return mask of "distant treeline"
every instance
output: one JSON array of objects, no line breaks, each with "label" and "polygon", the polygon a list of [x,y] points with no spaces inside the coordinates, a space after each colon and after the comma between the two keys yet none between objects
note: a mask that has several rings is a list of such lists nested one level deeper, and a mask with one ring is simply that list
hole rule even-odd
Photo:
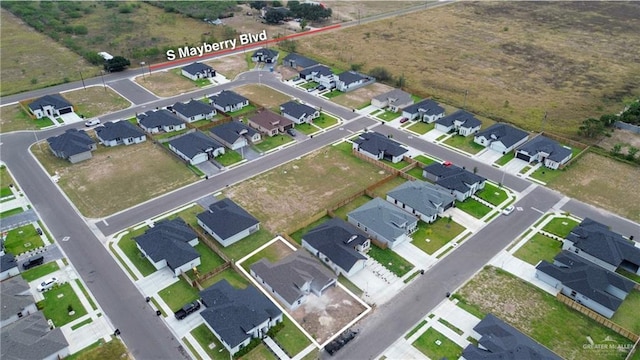
[{"label": "distant treeline", "polygon": [[173,12],[182,14],[189,17],[202,20],[205,19],[210,19],[223,18],[233,16],[233,11],[237,10],[237,1],[144,1],[149,4],[163,9],[167,12]]}]

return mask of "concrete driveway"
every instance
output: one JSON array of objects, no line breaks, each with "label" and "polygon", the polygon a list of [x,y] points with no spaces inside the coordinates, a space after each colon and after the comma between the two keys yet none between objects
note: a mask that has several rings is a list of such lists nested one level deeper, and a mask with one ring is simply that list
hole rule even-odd
[{"label": "concrete driveway", "polygon": [[496,151],[486,148],[474,156],[476,157],[475,158],[480,161],[489,165],[491,165],[492,164],[503,156],[504,155]]},{"label": "concrete driveway", "polygon": [[529,163],[521,159],[514,158],[502,167],[503,170],[508,173],[513,174],[518,174],[525,166],[529,165]]},{"label": "concrete driveway", "polygon": [[64,122],[65,125],[70,124],[81,122],[83,122],[84,119],[80,117],[80,116],[73,112],[69,113],[60,115],[60,117]]},{"label": "concrete driveway", "polygon": [[444,134],[446,134],[444,132],[436,129],[433,129],[422,135],[420,138],[424,139],[426,141],[433,142],[437,141],[435,140]]},{"label": "concrete driveway", "polygon": [[405,283],[398,277],[385,268],[379,263],[373,259],[369,258],[366,262],[365,268],[360,271],[348,279],[364,291],[363,300],[370,304],[375,304],[380,305],[399,293]]},{"label": "concrete driveway", "polygon": [[205,161],[195,166],[200,170],[208,177],[210,177],[218,173],[220,170],[213,162],[209,161]]},{"label": "concrete driveway", "polygon": [[33,222],[37,222],[39,219],[32,208],[25,211],[5,218],[0,221],[0,231],[6,231],[22,226],[26,225]]}]

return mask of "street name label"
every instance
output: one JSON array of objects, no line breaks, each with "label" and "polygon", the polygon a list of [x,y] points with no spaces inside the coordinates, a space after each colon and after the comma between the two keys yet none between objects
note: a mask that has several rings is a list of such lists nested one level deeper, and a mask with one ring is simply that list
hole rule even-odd
[{"label": "street name label", "polygon": [[236,49],[237,45],[247,45],[256,42],[267,40],[267,34],[265,29],[261,32],[257,33],[250,33],[240,34],[238,38],[230,39],[214,43],[203,42],[202,46],[185,46],[177,49],[171,49],[166,51],[167,61],[189,57],[201,57],[209,53],[228,49],[232,50]]}]

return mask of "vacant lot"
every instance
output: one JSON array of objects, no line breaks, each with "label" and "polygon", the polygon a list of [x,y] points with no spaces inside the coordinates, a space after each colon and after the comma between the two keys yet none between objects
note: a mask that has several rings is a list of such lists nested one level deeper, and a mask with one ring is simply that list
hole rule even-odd
[{"label": "vacant lot", "polygon": [[247,71],[251,69],[250,64],[246,60],[246,55],[248,54],[242,53],[217,58],[214,60],[204,62],[211,66],[215,69],[217,73],[224,75],[227,79],[232,80],[239,74]]},{"label": "vacant lot", "polygon": [[172,96],[191,91],[193,91],[199,88],[197,83],[181,75],[179,70],[175,69],[171,70],[156,72],[151,75],[147,75],[143,77],[136,77],[135,82],[144,87],[153,93],[159,96],[166,97]]},{"label": "vacant lot", "polygon": [[[385,93],[393,89],[391,86],[379,83],[374,83],[350,92],[345,93],[332,98],[331,99],[332,101],[349,108],[360,108],[370,103],[372,97]],[[347,65],[345,69],[350,68]]]},{"label": "vacant lot", "polygon": [[186,166],[161,148],[148,141],[141,144],[109,148],[99,145],[97,150],[93,152],[93,158],[73,165],[52,155],[46,143],[35,145],[31,149],[50,175],[58,174],[60,178],[58,184],[85,217],[102,217],[130,207],[188,184],[199,179]]},{"label": "vacant lot", "polygon": [[621,154],[627,154],[630,146],[640,148],[640,134],[636,134],[632,132],[624,130],[617,129],[612,132],[611,137],[605,137],[600,141],[598,145],[609,151],[617,144],[621,145]]},{"label": "vacant lot", "polygon": [[234,91],[246,97],[253,102],[262,106],[268,109],[276,110],[279,114],[279,106],[284,103],[291,100],[289,96],[284,94],[269,87],[261,85],[245,85],[234,89]]},{"label": "vacant lot", "polygon": [[[530,2],[463,2],[372,23],[312,37],[299,44],[298,51],[345,69],[356,63],[362,64],[365,72],[382,65],[396,77],[405,76],[407,89],[422,97],[431,96],[457,106],[462,106],[467,91],[466,106],[470,111],[508,120],[528,130],[538,130],[545,111],[553,124],[553,131],[574,136],[579,123],[586,117],[621,111],[619,101],[640,95],[640,43],[638,35],[640,31],[640,8],[633,3],[611,2],[554,2],[543,6]],[[425,18],[438,20],[425,22]]]},{"label": "vacant lot", "polygon": [[73,104],[75,112],[79,115],[83,115],[87,118],[99,116],[127,108],[132,104],[128,101],[109,88],[105,88],[101,86],[95,86],[84,89],[67,92],[63,96]]},{"label": "vacant lot", "polygon": [[389,12],[417,5],[423,5],[426,3],[419,1],[394,1],[390,2],[382,1],[332,1],[327,4],[332,9],[333,15],[333,20],[344,21],[351,21],[365,18],[371,16]]}]

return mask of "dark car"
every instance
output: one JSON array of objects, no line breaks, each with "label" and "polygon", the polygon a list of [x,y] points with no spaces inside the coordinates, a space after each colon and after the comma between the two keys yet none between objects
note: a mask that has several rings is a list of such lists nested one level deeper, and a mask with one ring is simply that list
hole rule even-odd
[{"label": "dark car", "polygon": [[402,118],[400,121],[400,123],[404,123],[408,121],[409,119],[405,117],[406,118]]},{"label": "dark car", "polygon": [[193,302],[186,305],[181,309],[174,313],[176,318],[179,320],[181,320],[187,317],[188,315],[193,313],[200,309],[200,304],[197,300]]},{"label": "dark car", "polygon": [[345,345],[349,342],[354,339],[358,332],[351,330],[347,330],[331,342],[325,346],[325,350],[331,355],[335,354],[339,350]]},{"label": "dark car", "polygon": [[27,260],[22,266],[24,270],[27,270],[39,265],[43,264],[44,260],[44,257],[42,256],[37,256],[39,257],[34,257]]},{"label": "dark car", "polygon": [[326,89],[326,87],[322,85],[321,85],[316,88],[318,91],[322,91]]},{"label": "dark car", "polygon": [[296,136],[296,135],[295,131],[291,128],[290,128],[286,130],[288,134],[292,136]]},{"label": "dark car", "polygon": [[43,235],[43,233],[41,229],[40,228],[36,228],[36,230],[38,234],[39,235]]}]

